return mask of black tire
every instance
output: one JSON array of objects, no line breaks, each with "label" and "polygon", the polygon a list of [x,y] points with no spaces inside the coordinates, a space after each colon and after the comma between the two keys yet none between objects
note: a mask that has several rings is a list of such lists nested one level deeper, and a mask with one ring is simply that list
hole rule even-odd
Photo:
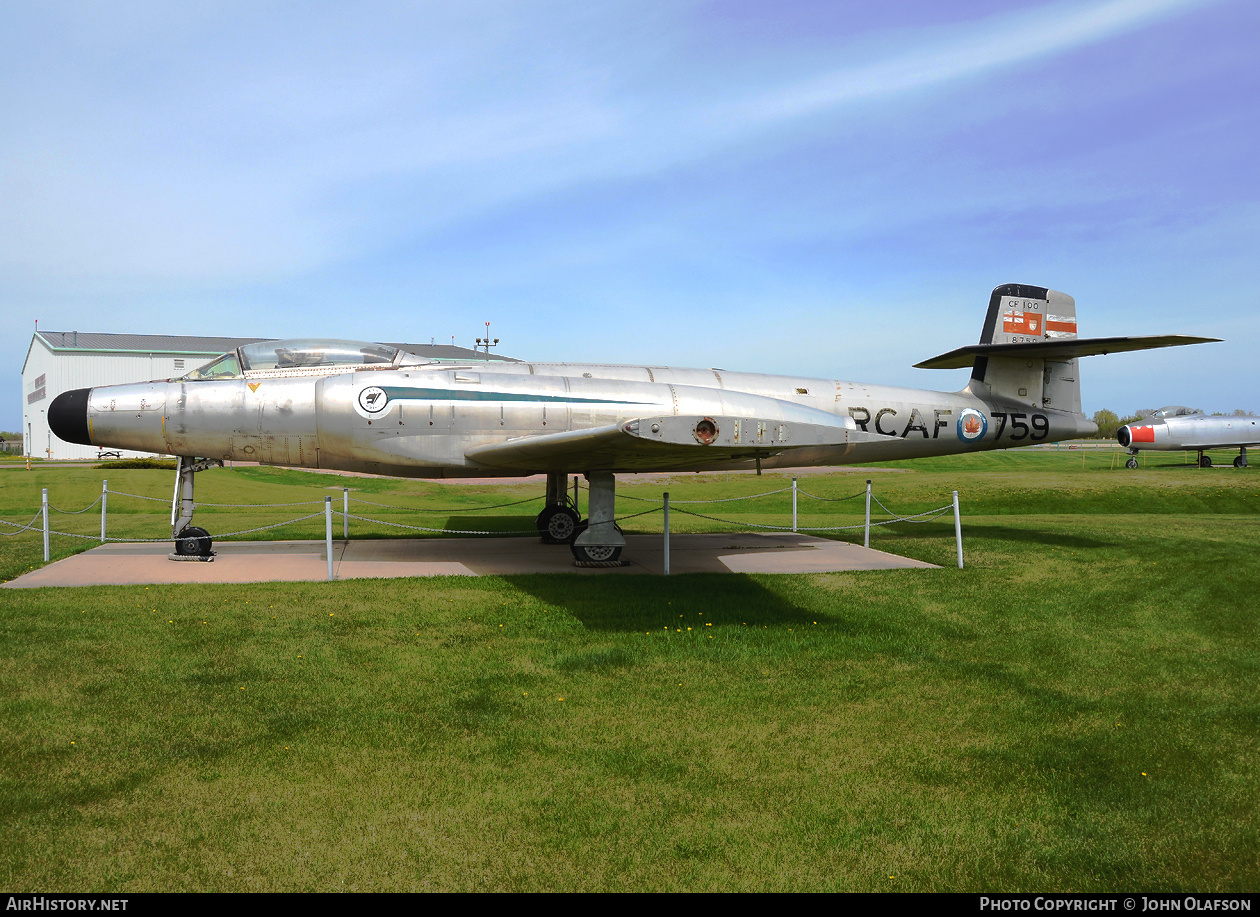
[{"label": "black tire", "polygon": [[1126,463],[1126,467],[1130,469],[1136,469],[1138,466],[1138,462],[1136,458],[1129,458]]},{"label": "black tire", "polygon": [[[615,562],[619,560],[622,552],[622,546],[579,546],[575,543],[570,544],[573,555],[577,561],[588,562]],[[586,531],[589,525],[589,520],[582,520],[575,529],[574,539]],[[620,526],[614,523],[614,528],[619,534],[623,534]]]},{"label": "black tire", "polygon": [[570,543],[577,533],[579,524],[579,515],[569,507],[551,506],[540,512],[536,518],[536,526],[543,543],[550,544],[559,544]]},{"label": "black tire", "polygon": [[1247,466],[1246,460],[1242,456],[1238,456],[1233,460],[1233,464],[1235,468],[1246,468]]},{"label": "black tire", "polygon": [[1199,464],[1201,468],[1209,468],[1213,465],[1210,456],[1206,455],[1201,456]]},{"label": "black tire", "polygon": [[622,552],[622,546],[602,546],[598,545],[584,546],[573,544],[571,548],[574,558],[580,562],[618,562]]},{"label": "black tire", "polygon": [[211,552],[212,541],[208,531],[198,527],[188,526],[178,535],[175,541],[175,553],[182,556],[209,556]]}]

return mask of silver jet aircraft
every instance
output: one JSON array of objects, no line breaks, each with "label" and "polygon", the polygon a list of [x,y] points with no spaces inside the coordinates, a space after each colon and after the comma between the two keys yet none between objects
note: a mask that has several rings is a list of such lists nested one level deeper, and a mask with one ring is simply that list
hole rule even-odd
[{"label": "silver jet aircraft", "polygon": [[[210,555],[210,534],[192,525],[194,473],[226,460],[426,478],[547,474],[546,505],[535,521],[544,540],[569,544],[579,562],[616,561],[626,543],[614,521],[616,473],[837,465],[987,450],[1077,438],[1098,429],[1082,412],[1077,362],[1083,356],[1204,342],[1213,339],[1185,336],[1078,338],[1074,300],[1063,293],[1012,283],[994,289],[979,342],[917,364],[921,368],[973,368],[966,388],[950,393],[822,379],[667,367],[489,362],[458,365],[430,362],[385,345],[336,341],[273,341],[246,345],[179,379],[69,391],[58,396],[48,411],[53,432],[70,442],[180,456],[171,529],[178,554]],[[582,521],[567,494],[566,475],[581,472],[589,482],[588,518]]]},{"label": "silver jet aircraft", "polygon": [[1178,450],[1197,450],[1199,467],[1211,467],[1211,457],[1204,453],[1209,449],[1239,448],[1241,454],[1233,460],[1234,467],[1241,468],[1247,467],[1246,447],[1260,445],[1260,417],[1247,415],[1217,416],[1205,415],[1202,411],[1179,406],[1168,406],[1157,411],[1138,422],[1121,426],[1117,432],[1117,441],[1131,453],[1126,465],[1129,469],[1138,468],[1137,455],[1139,450],[1173,451]]}]

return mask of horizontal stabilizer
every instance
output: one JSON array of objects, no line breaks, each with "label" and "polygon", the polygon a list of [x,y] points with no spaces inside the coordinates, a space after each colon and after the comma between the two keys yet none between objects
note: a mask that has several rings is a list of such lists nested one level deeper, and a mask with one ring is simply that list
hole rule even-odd
[{"label": "horizontal stabilizer", "polygon": [[667,416],[633,419],[615,425],[520,438],[471,448],[464,455],[481,466],[526,471],[594,469],[646,471],[704,465],[735,459],[755,459],[802,448],[843,446],[862,441],[882,441],[888,438],[862,432],[847,418],[836,417],[834,423],[818,424],[723,416]]},{"label": "horizontal stabilizer", "polygon": [[1024,357],[1036,359],[1063,361],[1084,356],[1143,350],[1219,341],[1220,339],[1181,335],[1156,336],[1091,338],[1037,341],[1024,343],[997,343],[966,346],[915,364],[915,368],[930,369],[971,368],[978,357]]}]

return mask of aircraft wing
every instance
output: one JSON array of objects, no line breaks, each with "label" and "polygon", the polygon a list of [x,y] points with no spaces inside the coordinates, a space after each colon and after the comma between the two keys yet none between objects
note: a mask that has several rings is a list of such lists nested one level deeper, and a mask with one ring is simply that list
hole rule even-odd
[{"label": "aircraft wing", "polygon": [[718,416],[671,415],[635,419],[608,426],[523,437],[466,449],[465,456],[474,463],[494,468],[536,472],[552,469],[611,469],[635,471],[678,470],[781,454],[787,451],[821,447],[843,447],[860,441],[887,440],[861,431],[846,418],[836,417],[836,424],[819,424]]},{"label": "aircraft wing", "polygon": [[1019,343],[979,344],[962,347],[916,364],[914,368],[937,369],[970,368],[977,357],[1028,357],[1051,360],[1066,360],[1079,357],[1219,341],[1219,339],[1182,335],[1163,335],[1159,336],[1135,336],[1050,340]]}]

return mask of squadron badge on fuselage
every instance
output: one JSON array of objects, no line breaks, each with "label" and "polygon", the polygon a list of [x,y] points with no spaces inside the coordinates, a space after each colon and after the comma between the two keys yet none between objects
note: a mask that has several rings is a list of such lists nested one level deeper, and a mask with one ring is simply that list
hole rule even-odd
[{"label": "squadron badge on fuselage", "polygon": [[358,398],[359,405],[366,413],[375,414],[385,409],[389,400],[386,392],[380,386],[369,386],[360,392]]}]

